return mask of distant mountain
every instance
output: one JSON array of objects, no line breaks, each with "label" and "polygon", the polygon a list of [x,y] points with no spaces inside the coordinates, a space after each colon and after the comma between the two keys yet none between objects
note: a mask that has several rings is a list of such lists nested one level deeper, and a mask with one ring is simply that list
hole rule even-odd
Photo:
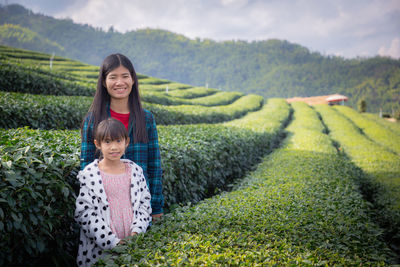
[{"label": "distant mountain", "polygon": [[[244,41],[230,41],[218,42],[206,39],[190,39],[184,36],[163,30],[145,29],[133,31],[122,34],[111,29],[107,31],[87,25],[77,24],[68,19],[57,19],[40,14],[36,14],[19,5],[0,6],[0,44],[11,45],[16,47],[57,54],[92,64],[99,65],[104,57],[111,53],[120,52],[132,59],[138,72],[188,84],[218,88],[224,90],[258,94],[267,97],[284,97],[324,95],[335,93],[347,95],[350,99],[350,104],[354,107],[361,98],[366,99],[369,112],[377,112],[381,108],[387,113],[400,108],[400,60],[379,57],[348,59],[332,56],[324,56],[319,53],[310,51],[305,47],[282,40],[272,40],[248,42]],[[23,38],[13,38],[11,34],[20,31],[32,36],[38,34],[29,42]],[[37,46],[37,43],[47,44]]]}]

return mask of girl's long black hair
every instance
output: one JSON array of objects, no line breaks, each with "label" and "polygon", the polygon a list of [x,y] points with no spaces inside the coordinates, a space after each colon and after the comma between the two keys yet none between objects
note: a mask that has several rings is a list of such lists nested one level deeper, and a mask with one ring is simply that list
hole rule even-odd
[{"label": "girl's long black hair", "polygon": [[[110,97],[105,86],[106,82],[105,81],[108,74],[112,71],[120,66],[122,66],[129,70],[131,76],[134,81],[128,102],[130,112],[129,121],[129,126],[133,125],[133,138],[135,143],[141,142],[146,143],[148,142],[148,138],[146,128],[146,124],[144,111],[142,107],[139,92],[138,78],[132,63],[126,56],[116,53],[118,54],[112,54],[106,57],[103,62],[100,69],[95,96],[90,108],[82,123],[81,132],[83,135],[83,126],[86,119],[89,119],[89,125],[93,122],[93,129],[96,129],[99,123],[108,117],[107,105],[110,105]],[[88,127],[87,136],[89,141],[89,136],[93,136],[92,131],[90,134],[90,130]]]}]

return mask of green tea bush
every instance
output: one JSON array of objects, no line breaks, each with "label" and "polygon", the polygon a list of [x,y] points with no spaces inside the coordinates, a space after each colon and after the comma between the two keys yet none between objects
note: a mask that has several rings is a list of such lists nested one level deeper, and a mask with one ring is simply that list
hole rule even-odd
[{"label": "green tea bush", "polygon": [[195,87],[191,88],[182,90],[173,90],[167,94],[173,97],[180,98],[190,99],[207,96],[217,93],[220,90],[210,88],[200,87]]},{"label": "green tea bush", "polygon": [[234,178],[241,177],[271,148],[267,144],[272,143],[272,136],[267,134],[260,134],[254,133],[248,130],[214,125],[198,124],[200,125],[185,125],[170,127],[159,127],[159,135],[161,147],[161,155],[165,178],[163,185],[166,205],[170,208],[173,204],[180,203],[195,203],[220,191],[229,189],[229,185],[233,182]]},{"label": "green tea bush", "polygon": [[378,115],[370,113],[364,113],[366,114],[361,114],[365,117],[372,120],[378,124],[390,130],[394,133],[400,136],[400,122],[390,122],[386,120],[379,117]]},{"label": "green tea bush", "polygon": [[[290,104],[295,110],[291,124],[285,129],[291,133],[295,133],[291,138],[287,146],[296,149],[300,149],[320,153],[324,153],[335,154],[338,152],[335,147],[333,142],[331,142],[327,135],[322,133],[326,133],[326,129],[319,117],[317,113],[307,104],[302,102],[295,102]],[[313,140],[311,144],[309,140],[312,136]]]},{"label": "green tea bush", "polygon": [[[4,266],[17,261],[24,265],[37,265],[53,261],[59,264],[74,264],[75,251],[78,238],[76,226],[73,221],[74,201],[78,188],[76,177],[79,167],[80,131],[56,131],[24,129],[1,130],[0,157],[0,177],[3,182],[0,186],[0,230],[5,229],[0,240],[1,246],[9,249],[0,251]],[[260,157],[267,151],[281,128],[275,127],[276,132],[254,133],[249,130],[219,125],[183,125],[179,126],[159,126],[160,147],[164,172],[163,182],[165,201],[167,210],[183,203],[195,203],[206,197],[230,188],[234,178],[238,178],[255,165]],[[276,117],[265,117],[263,121],[276,120]],[[287,116],[290,110],[286,103]],[[271,114],[276,110],[271,106]]]},{"label": "green tea bush", "polygon": [[[382,265],[391,263],[392,257],[388,248],[381,239],[381,231],[369,218],[368,205],[357,190],[353,177],[363,175],[356,167],[330,147],[332,142],[328,136],[314,129],[304,128],[305,135],[297,138],[297,131],[290,132],[284,146],[266,157],[256,170],[248,175],[232,192],[220,194],[195,205],[184,207],[166,215],[159,224],[153,225],[147,233],[130,238],[126,245],[116,246],[97,266],[270,266],[325,266]],[[300,120],[306,124],[308,118],[297,116],[295,106],[294,121]],[[306,138],[300,145],[296,141]],[[318,147],[323,143],[326,150]]]},{"label": "green tea bush", "polygon": [[[77,77],[81,77],[79,78],[87,80],[88,79],[95,81],[97,81],[99,75],[99,71],[93,72],[93,71],[75,70],[69,70],[68,73]],[[64,69],[63,71],[65,71]]]},{"label": "green tea bush", "polygon": [[137,76],[138,80],[146,79],[150,77],[148,76],[143,74],[137,73]]},{"label": "green tea bush", "polygon": [[150,103],[164,105],[193,105],[210,106],[227,105],[232,103],[243,95],[242,93],[232,92],[219,92],[209,96],[195,98],[193,99],[186,99],[173,97],[167,94],[153,91],[141,90],[141,100]]},{"label": "green tea bush", "polygon": [[161,79],[153,77],[142,77],[144,78],[140,79],[140,83],[142,84],[159,85],[165,85],[170,83],[170,81],[169,80]]},{"label": "green tea bush", "polygon": [[41,73],[69,80],[74,79],[77,81],[93,82],[97,77],[99,71],[99,67],[86,64],[69,59],[55,56],[52,61],[52,66],[50,69],[50,60],[52,55],[26,50],[8,47],[0,46],[0,57],[9,63],[24,66],[36,67],[34,68]]},{"label": "green tea bush", "polygon": [[363,179],[359,179],[358,182],[366,198],[373,203],[375,213],[374,218],[385,230],[387,240],[399,251],[400,239],[400,162],[399,156],[387,150],[383,147],[365,136],[355,124],[335,109],[324,105],[315,105],[316,109],[321,115],[329,130],[332,137],[340,146],[339,148],[360,168],[367,174]]},{"label": "green tea bush", "polygon": [[241,97],[244,96],[243,93],[235,92],[228,92],[220,91],[210,95],[202,97],[191,99],[190,104],[208,106],[216,106],[232,104],[233,102],[237,100]]},{"label": "green tea bush", "polygon": [[162,92],[166,92],[168,86],[168,91],[172,90],[170,91],[181,89],[185,89],[192,88],[193,86],[186,84],[179,83],[175,82],[172,82],[164,84],[147,84],[146,85],[145,80],[141,80],[138,82],[141,84],[140,87],[142,89],[152,91]]},{"label": "green tea bush", "polygon": [[160,92],[143,90],[141,92],[141,101],[142,101],[153,104],[166,105],[178,105],[189,104],[187,100],[175,98]]},{"label": "green tea bush", "polygon": [[[82,119],[88,111],[93,98],[81,96],[51,96],[1,92],[0,90],[0,118],[0,127],[5,128],[12,128],[28,126],[33,128],[48,129],[76,129],[80,127]],[[216,123],[224,121],[228,121],[239,117],[252,110],[259,109],[262,103],[262,97],[242,97],[245,101],[238,100],[239,103],[215,108],[191,105],[191,109],[187,108],[180,110],[177,108],[143,102],[143,107],[149,110],[154,114],[157,124],[162,125],[204,123]],[[242,106],[240,102],[245,105]]]},{"label": "green tea bush", "polygon": [[[169,178],[163,183],[168,206],[178,203],[196,202],[221,190],[226,190],[236,177],[242,177],[245,172],[255,165],[261,156],[276,147],[282,137],[281,133],[290,116],[290,109],[287,103],[282,99],[272,99],[258,112],[250,113],[242,118],[231,122],[219,125],[209,125],[203,124],[199,125],[165,126],[158,127],[165,175]],[[251,131],[256,123],[262,131]]]},{"label": "green tea bush", "polygon": [[[11,58],[22,59],[30,59],[38,61],[49,61],[51,55],[39,52],[36,52],[29,50],[0,45],[0,51],[2,56]],[[58,57],[54,59],[61,60],[65,60],[65,59]]]},{"label": "green tea bush", "polygon": [[384,146],[387,149],[396,153],[400,156],[400,136],[392,131],[378,124],[372,120],[368,119],[364,116],[360,116],[360,114],[352,108],[344,106],[336,106],[335,108],[342,114],[352,121],[356,126],[360,128],[367,137],[379,144]]},{"label": "green tea bush", "polygon": [[[291,103],[291,105],[295,110],[296,112],[294,113],[292,121],[290,125],[287,130],[294,132],[298,129],[305,129],[312,130],[317,132],[324,133],[326,130],[320,119],[315,111],[307,104],[303,102],[295,102]],[[310,138],[304,138],[307,140]],[[303,118],[307,118],[308,119],[303,119]]]},{"label": "green tea bush", "polygon": [[16,92],[36,94],[57,95],[70,95],[93,96],[96,91],[92,88],[80,85],[71,80],[71,81],[56,77],[50,72],[45,73],[44,71],[39,68],[29,66],[12,64],[4,61],[0,61],[0,87],[2,91]]},{"label": "green tea bush", "polygon": [[79,148],[80,138],[76,133],[67,131],[39,131],[23,128],[8,130],[0,130],[0,233],[0,266],[18,265],[25,266],[38,266],[47,263],[67,265],[71,262],[77,246],[77,229],[72,222],[75,205],[75,194],[77,190],[76,167],[79,160]]},{"label": "green tea bush", "polygon": [[[250,130],[254,132],[261,133],[277,133],[275,132],[282,133],[281,129],[285,127],[287,123],[291,120],[292,112],[291,108],[284,99],[274,98],[270,98],[263,107],[259,110],[255,112],[250,112],[244,116],[242,118],[223,123],[223,125],[237,127]],[[279,136],[280,139],[283,136]]]},{"label": "green tea bush", "polygon": [[70,96],[50,96],[36,95],[2,92],[0,90],[0,128],[16,128],[26,126],[36,129],[76,129],[80,128],[83,119],[87,112],[92,101],[92,97]]},{"label": "green tea bush", "polygon": [[[54,78],[59,78],[65,82],[75,82],[75,84],[85,87],[96,88],[99,66],[90,65],[77,61],[61,57],[55,56],[52,62],[52,69],[49,65],[51,56],[52,55],[5,46],[0,46],[0,64],[10,64],[19,68],[28,68],[28,71],[34,71],[40,74]],[[139,80],[140,88],[165,91],[165,86],[168,86],[170,90],[179,89],[191,88],[192,86],[184,84],[172,82],[167,80],[150,77],[149,76],[137,73],[138,78]]]},{"label": "green tea bush", "polygon": [[49,59],[50,57],[45,60],[38,58],[33,59],[17,58],[11,58],[8,56],[4,58],[7,62],[11,64],[35,67],[38,72],[45,74],[50,75],[64,79],[70,80],[90,82],[89,83],[97,82],[97,79],[99,71],[99,67],[93,66],[70,60],[63,59],[61,61],[56,58],[52,61],[52,65],[50,69]]},{"label": "green tea bush", "polygon": [[157,123],[164,124],[183,124],[206,123],[217,123],[232,120],[240,117],[251,111],[259,110],[263,104],[263,97],[256,95],[246,95],[229,105],[208,107],[193,105],[164,106],[156,104],[144,104],[143,106],[152,112],[155,116]]},{"label": "green tea bush", "polygon": [[[50,79],[60,79],[56,83],[61,81],[68,84],[73,83],[72,87],[89,88],[92,90],[90,94],[70,93],[65,95],[93,95],[97,84],[97,79],[99,71],[99,67],[68,59],[59,57],[54,57],[51,70],[49,64],[51,55],[31,51],[8,47],[0,46],[0,64],[7,64],[15,66],[20,69],[27,69],[28,72],[34,72],[35,77],[39,75],[39,78],[43,78],[50,77]],[[137,74],[139,82],[144,81],[149,78],[147,75]],[[18,76],[28,78],[31,76],[26,74]],[[61,95],[64,93],[53,93],[57,95]],[[175,85],[171,83],[172,88]],[[3,90],[10,91],[6,89],[1,89]],[[167,81],[164,79],[163,83]]]}]

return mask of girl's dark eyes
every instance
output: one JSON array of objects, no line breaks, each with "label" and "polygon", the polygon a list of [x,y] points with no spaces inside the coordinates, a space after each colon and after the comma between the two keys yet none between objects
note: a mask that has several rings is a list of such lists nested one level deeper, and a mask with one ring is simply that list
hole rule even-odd
[{"label": "girl's dark eyes", "polygon": [[112,142],[112,141],[116,141],[118,143],[122,142],[122,139],[119,139],[111,140],[108,139],[103,141],[107,144],[108,144]]}]

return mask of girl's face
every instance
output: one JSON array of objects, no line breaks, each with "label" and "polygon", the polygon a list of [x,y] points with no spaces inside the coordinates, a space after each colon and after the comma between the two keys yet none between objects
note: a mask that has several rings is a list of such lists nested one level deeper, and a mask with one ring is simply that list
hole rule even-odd
[{"label": "girl's face", "polygon": [[98,140],[94,140],[95,146],[102,152],[103,156],[104,159],[108,161],[119,161],[120,159],[124,154],[126,149],[129,144],[129,137],[128,140],[127,140],[123,138],[119,138],[114,140],[109,139],[111,138],[106,138],[106,139],[99,142]]},{"label": "girl's face", "polygon": [[127,69],[121,65],[107,74],[105,81],[105,86],[112,100],[128,100],[130,93],[131,93],[134,82],[128,69]]}]

